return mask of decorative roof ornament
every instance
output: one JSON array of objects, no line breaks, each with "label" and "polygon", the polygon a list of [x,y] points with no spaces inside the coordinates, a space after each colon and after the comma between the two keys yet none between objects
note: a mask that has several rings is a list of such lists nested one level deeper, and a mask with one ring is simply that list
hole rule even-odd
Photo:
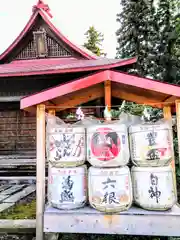
[{"label": "decorative roof ornament", "polygon": [[32,9],[33,12],[37,10],[38,9],[40,9],[46,12],[49,17],[51,18],[54,16],[50,13],[50,9],[47,3],[46,5],[43,1],[44,0],[38,0],[38,3],[37,4],[33,6],[33,11]]}]

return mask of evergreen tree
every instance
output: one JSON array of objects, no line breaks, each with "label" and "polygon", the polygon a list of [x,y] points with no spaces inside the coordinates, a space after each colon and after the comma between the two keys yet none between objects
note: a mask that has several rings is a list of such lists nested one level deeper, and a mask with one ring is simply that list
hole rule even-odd
[{"label": "evergreen tree", "polygon": [[98,56],[105,56],[106,54],[102,51],[101,46],[102,48],[102,43],[104,39],[104,37],[102,33],[97,31],[94,27],[95,26],[93,26],[89,27],[89,28],[85,34],[86,36],[86,42],[84,43],[84,47],[86,48]]},{"label": "evergreen tree", "polygon": [[179,63],[180,59],[179,60],[180,55],[179,54],[178,49],[180,46],[180,33],[178,15],[178,2],[175,0],[160,0],[159,3],[156,14],[155,18],[159,28],[157,42],[156,40],[157,50],[155,58],[155,64],[154,68],[155,70],[155,74],[159,79],[163,81],[167,81],[171,83],[177,83],[178,80],[180,76],[179,73],[179,67],[180,67]]},{"label": "evergreen tree", "polygon": [[150,63],[148,57],[147,59],[148,54],[153,48],[152,44],[155,34],[154,35],[155,29],[155,25],[153,17],[153,12],[154,10],[153,5],[153,1],[137,0],[121,0],[121,6],[122,10],[120,14],[117,14],[117,20],[120,24],[120,28],[116,31],[118,45],[117,49],[117,53],[116,58],[127,58],[135,56],[139,59],[134,69],[130,71],[136,73],[141,76],[147,76],[149,73],[149,67]]},{"label": "evergreen tree", "polygon": [[121,0],[122,12],[117,15],[117,20],[120,24],[120,27],[117,32],[118,47],[117,50],[117,57],[123,58],[137,56],[138,61],[135,67],[131,72],[137,73],[141,76],[145,76],[170,82],[171,83],[178,83],[180,79],[180,11],[180,2],[177,0],[161,0],[157,1],[149,0]]}]

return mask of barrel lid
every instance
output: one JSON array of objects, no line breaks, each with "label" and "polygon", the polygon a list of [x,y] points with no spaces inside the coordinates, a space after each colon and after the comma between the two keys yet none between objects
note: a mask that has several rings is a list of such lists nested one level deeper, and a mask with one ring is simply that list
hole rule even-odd
[{"label": "barrel lid", "polygon": [[49,164],[49,173],[52,174],[63,175],[67,176],[67,174],[71,175],[84,174],[87,172],[87,166],[85,165],[83,165],[75,167],[61,167],[53,166],[50,162]]},{"label": "barrel lid", "polygon": [[114,175],[113,173],[122,174],[128,174],[130,171],[128,166],[113,168],[99,168],[91,166],[89,169],[89,173],[90,175],[105,176],[111,176],[112,173],[112,176],[115,176],[116,174]]},{"label": "barrel lid", "polygon": [[47,128],[47,133],[53,133],[51,134],[63,132],[64,133],[84,133],[85,131],[85,127],[76,125],[74,126],[65,126],[61,125],[63,126],[55,126],[51,128]]},{"label": "barrel lid", "polygon": [[95,130],[100,129],[103,128],[101,129],[108,128],[114,130],[112,131],[123,132],[127,132],[127,126],[124,124],[120,124],[117,122],[115,123],[111,123],[107,124],[109,123],[103,124],[98,124],[92,125],[87,127],[87,131],[97,131]]}]

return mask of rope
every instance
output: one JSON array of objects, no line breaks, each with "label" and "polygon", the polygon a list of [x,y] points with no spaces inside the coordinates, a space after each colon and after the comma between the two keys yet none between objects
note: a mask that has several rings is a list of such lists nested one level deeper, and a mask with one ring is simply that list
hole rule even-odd
[{"label": "rope", "polygon": [[[148,106],[152,106],[163,105],[163,106],[165,105],[166,106],[175,104],[175,102],[156,102],[150,103],[150,102],[148,103],[144,103],[139,105]],[[73,108],[75,109],[79,107],[79,106],[70,106],[54,105],[46,105],[46,109],[64,109]],[[94,109],[107,107],[105,105],[101,105],[99,106],[80,106],[83,110],[83,108],[89,109],[87,108],[91,109],[94,108]],[[121,107],[121,105],[112,105],[111,108],[117,108]]]}]

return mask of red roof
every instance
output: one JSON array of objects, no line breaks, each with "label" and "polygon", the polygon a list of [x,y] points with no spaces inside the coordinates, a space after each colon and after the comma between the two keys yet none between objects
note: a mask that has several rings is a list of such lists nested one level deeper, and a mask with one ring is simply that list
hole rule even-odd
[{"label": "red roof", "polygon": [[136,58],[117,60],[119,59],[112,59],[102,58],[97,56],[88,50],[82,47],[76,45],[71,42],[54,26],[50,20],[51,17],[50,10],[47,4],[44,4],[42,0],[39,0],[37,5],[33,7],[33,13],[29,21],[23,30],[13,43],[9,47],[5,52],[0,55],[0,61],[3,62],[20,42],[32,28],[36,21],[39,15],[40,15],[45,22],[49,27],[56,35],[60,39],[77,52],[85,59],[77,59],[72,57],[62,58],[49,58],[43,59],[23,60],[19,60],[13,61],[9,63],[0,64],[0,77],[23,76],[37,75],[50,74],[54,74],[70,72],[101,70],[109,69],[132,64],[138,60]]},{"label": "red roof", "polygon": [[20,34],[15,40],[0,56],[0,61],[2,61],[17,45],[25,36],[34,24],[39,14],[45,22],[54,33],[55,31],[55,34],[74,50],[79,53],[84,57],[87,59],[98,59],[98,56],[97,56],[84,48],[78,46],[74,44],[63,35],[52,23],[49,18],[51,15],[49,11],[50,11],[48,5],[44,4],[42,1],[38,1],[38,3],[37,5],[33,7],[33,13],[30,19]]},{"label": "red roof", "polygon": [[8,64],[4,64],[0,65],[0,77],[12,76],[29,75],[55,74],[59,73],[74,72],[87,71],[96,70],[109,69],[118,67],[131,64],[136,62],[136,58],[126,59],[122,60],[118,59],[109,59],[105,58],[94,60],[79,60],[72,58],[60,58],[56,59],[41,59],[31,60],[15,61]]},{"label": "red roof", "polygon": [[107,80],[110,80],[112,83],[112,96],[134,102],[145,104],[160,106],[162,102],[166,102],[168,105],[168,100],[174,102],[178,98],[180,98],[180,86],[173,85],[135,76],[123,73],[110,70],[106,70],[101,72],[90,75],[65,84],[54,87],[26,97],[21,100],[21,109],[27,109],[31,107],[42,103],[46,104],[49,100],[54,105],[63,103],[62,97],[73,93],[77,92],[79,96],[87,90],[84,89],[92,87],[94,84],[99,88],[103,87],[102,83]]}]

